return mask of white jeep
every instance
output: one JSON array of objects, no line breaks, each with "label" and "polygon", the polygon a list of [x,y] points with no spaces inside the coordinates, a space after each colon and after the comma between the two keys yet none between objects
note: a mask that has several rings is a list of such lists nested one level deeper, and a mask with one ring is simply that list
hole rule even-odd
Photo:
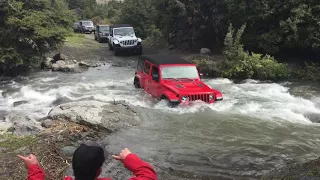
[{"label": "white jeep", "polygon": [[133,27],[129,25],[125,25],[121,24],[122,25],[111,25],[110,27],[109,42],[108,40],[109,49],[113,51],[115,56],[119,56],[121,52],[132,52],[137,54],[140,55],[142,54],[142,41],[141,39],[136,37]]}]

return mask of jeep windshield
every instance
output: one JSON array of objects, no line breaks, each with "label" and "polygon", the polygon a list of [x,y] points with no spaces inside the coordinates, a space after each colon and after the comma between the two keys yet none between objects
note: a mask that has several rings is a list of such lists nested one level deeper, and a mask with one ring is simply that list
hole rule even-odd
[{"label": "jeep windshield", "polygon": [[195,79],[199,78],[198,72],[196,67],[194,66],[171,66],[167,67],[162,67],[161,70],[162,75],[162,79]]},{"label": "jeep windshield", "polygon": [[83,21],[82,24],[84,26],[93,26],[93,22],[89,21]]},{"label": "jeep windshield", "polygon": [[131,27],[127,27],[123,28],[114,28],[114,35],[123,36],[130,36],[135,34],[134,29]]},{"label": "jeep windshield", "polygon": [[100,28],[100,31],[106,32],[109,32],[109,26],[100,26],[99,30]]}]

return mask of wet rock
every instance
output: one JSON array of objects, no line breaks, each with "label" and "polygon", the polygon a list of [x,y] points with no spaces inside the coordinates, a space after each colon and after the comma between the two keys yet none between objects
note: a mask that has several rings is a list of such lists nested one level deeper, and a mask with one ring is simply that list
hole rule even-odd
[{"label": "wet rock", "polygon": [[45,120],[41,123],[42,127],[48,128],[52,127],[53,122],[51,121],[53,120],[47,119]]},{"label": "wet rock", "polygon": [[36,120],[21,113],[17,112],[12,112],[5,118],[5,122],[2,126],[2,130],[6,129],[7,131],[11,132],[16,135],[34,135],[39,133],[41,129],[42,129],[40,125]]},{"label": "wet rock", "polygon": [[49,57],[47,57],[45,61],[42,63],[41,64],[41,69],[52,69],[52,65],[53,59]]},{"label": "wet rock", "polygon": [[90,65],[84,62],[80,62],[78,65],[81,67],[88,68],[90,67]]},{"label": "wet rock", "polygon": [[303,180],[316,180],[320,179],[320,158],[313,160],[306,163],[300,164],[295,164],[282,168],[278,168],[272,171],[267,175],[265,175],[262,179],[266,180],[281,179]]},{"label": "wet rock", "polygon": [[68,103],[73,101],[69,98],[67,97],[61,97],[57,99],[52,103],[52,105],[57,106],[61,104],[63,104]]},{"label": "wet rock", "polygon": [[28,101],[27,101],[21,100],[23,101],[17,101],[13,103],[13,107],[16,107],[21,105],[24,104],[28,103]]},{"label": "wet rock", "polygon": [[73,60],[73,63],[76,64],[79,62],[77,60]]},{"label": "wet rock", "polygon": [[138,125],[141,121],[134,110],[129,105],[124,102],[117,101],[108,103],[96,101],[79,101],[75,102],[72,102],[65,104],[60,105],[52,109],[49,114],[47,118],[58,120],[67,120],[83,125],[87,126],[94,129],[99,129],[111,131],[117,130],[123,127]]},{"label": "wet rock", "polygon": [[201,48],[200,53],[201,54],[206,55],[211,53],[211,50],[207,48]]},{"label": "wet rock", "polygon": [[62,148],[61,147],[60,152],[61,154],[66,156],[70,156],[73,155],[74,151],[78,148],[71,146],[66,146]]},{"label": "wet rock", "polygon": [[303,115],[311,121],[311,122],[316,123],[320,123],[320,114],[315,114],[317,113],[314,114],[310,113],[305,115]]},{"label": "wet rock", "polygon": [[60,60],[66,60],[67,59],[65,55],[59,53],[53,56],[53,61],[54,63]]}]

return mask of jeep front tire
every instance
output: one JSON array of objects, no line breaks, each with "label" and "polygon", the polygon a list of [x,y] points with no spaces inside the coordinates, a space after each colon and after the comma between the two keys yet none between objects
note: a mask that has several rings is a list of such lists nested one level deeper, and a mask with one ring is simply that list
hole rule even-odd
[{"label": "jeep front tire", "polygon": [[136,77],[134,79],[134,84],[135,88],[139,89],[140,88],[141,88],[139,79]]},{"label": "jeep front tire", "polygon": [[113,49],[113,48],[110,43],[108,43],[109,49],[111,52]]},{"label": "jeep front tire", "polygon": [[119,56],[120,52],[117,48],[113,48],[113,51],[115,56]]}]

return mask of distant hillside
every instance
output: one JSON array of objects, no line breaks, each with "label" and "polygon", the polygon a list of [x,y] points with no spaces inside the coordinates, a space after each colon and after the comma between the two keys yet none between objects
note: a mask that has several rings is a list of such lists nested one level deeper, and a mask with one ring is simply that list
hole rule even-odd
[{"label": "distant hillside", "polygon": [[[109,2],[113,0],[96,0],[97,3],[100,4],[108,3]],[[122,0],[114,0],[117,1],[124,1]]]}]

